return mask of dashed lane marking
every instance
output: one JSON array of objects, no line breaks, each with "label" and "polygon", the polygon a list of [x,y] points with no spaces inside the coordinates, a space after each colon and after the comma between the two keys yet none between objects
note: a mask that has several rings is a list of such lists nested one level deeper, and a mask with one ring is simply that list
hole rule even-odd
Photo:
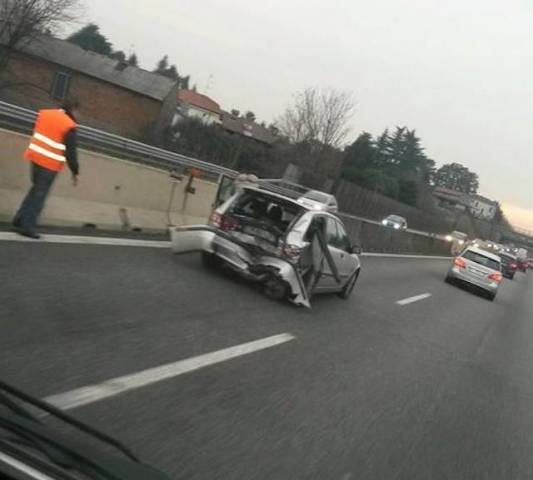
[{"label": "dashed lane marking", "polygon": [[403,306],[407,305],[423,300],[432,296],[433,295],[429,293],[425,293],[423,294],[422,294],[400,300],[396,302],[398,305]]},{"label": "dashed lane marking", "polygon": [[102,383],[83,387],[67,392],[47,397],[43,400],[61,409],[68,410],[96,402],[131,390],[136,389],[181,375],[203,368],[285,343],[295,339],[294,335],[287,333],[283,333],[205,354],[164,365],[144,370],[140,372],[108,380]]}]

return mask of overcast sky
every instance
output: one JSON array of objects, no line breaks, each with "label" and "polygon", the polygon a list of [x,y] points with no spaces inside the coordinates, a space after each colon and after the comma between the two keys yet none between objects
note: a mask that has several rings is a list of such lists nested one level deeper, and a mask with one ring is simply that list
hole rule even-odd
[{"label": "overcast sky", "polygon": [[260,120],[271,121],[284,109],[294,92],[310,86],[329,86],[353,92],[357,101],[357,113],[353,121],[353,137],[364,130],[377,134],[387,127],[403,125],[416,129],[428,153],[438,164],[460,162],[480,175],[481,194],[502,202],[514,223],[533,230],[533,163],[531,156],[533,145],[533,2],[528,0],[448,0],[441,2],[426,0],[272,0],[163,0],[140,1],[121,0],[86,0],[84,20],[97,22],[117,49],[138,53],[142,67],[151,69],[165,52],[181,74],[190,74],[199,91],[205,91],[225,109],[253,110]]}]

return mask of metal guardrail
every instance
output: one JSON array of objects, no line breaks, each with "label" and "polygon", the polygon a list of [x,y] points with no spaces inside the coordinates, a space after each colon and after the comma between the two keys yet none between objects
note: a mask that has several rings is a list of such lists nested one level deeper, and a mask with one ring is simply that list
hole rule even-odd
[{"label": "metal guardrail", "polygon": [[[221,166],[196,159],[137,141],[86,126],[79,126],[78,131],[78,141],[81,146],[90,147],[102,153],[106,153],[137,162],[171,171],[180,170],[197,169],[209,176],[216,177],[224,174],[235,178],[239,172]],[[31,133],[37,113],[27,109],[4,102],[0,102],[0,125],[10,128],[14,128],[20,131]]]}]

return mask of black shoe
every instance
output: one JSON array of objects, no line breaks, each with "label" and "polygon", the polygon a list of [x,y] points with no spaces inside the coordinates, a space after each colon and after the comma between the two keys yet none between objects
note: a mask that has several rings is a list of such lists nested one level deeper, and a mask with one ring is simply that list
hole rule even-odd
[{"label": "black shoe", "polygon": [[34,239],[40,239],[41,237],[39,234],[33,231],[26,230],[22,229],[17,229],[16,232],[17,233],[22,236]]}]

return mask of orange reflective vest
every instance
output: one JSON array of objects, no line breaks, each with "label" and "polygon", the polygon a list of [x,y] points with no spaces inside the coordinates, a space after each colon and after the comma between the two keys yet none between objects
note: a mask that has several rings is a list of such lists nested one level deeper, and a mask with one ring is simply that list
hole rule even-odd
[{"label": "orange reflective vest", "polygon": [[66,147],[64,140],[67,133],[73,128],[77,127],[76,122],[69,117],[63,109],[47,109],[39,111],[30,145],[25,152],[25,158],[47,169],[55,171],[59,171],[63,169],[66,161],[65,153]]}]

